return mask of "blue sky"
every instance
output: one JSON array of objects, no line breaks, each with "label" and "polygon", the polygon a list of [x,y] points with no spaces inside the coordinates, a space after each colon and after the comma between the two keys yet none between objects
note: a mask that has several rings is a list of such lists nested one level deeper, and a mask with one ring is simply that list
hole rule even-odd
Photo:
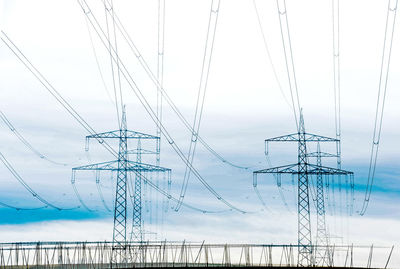
[{"label": "blue sky", "polygon": [[[251,171],[266,167],[263,139],[295,132],[295,125],[291,113],[278,88],[265,52],[251,1],[222,1],[201,131],[202,136],[218,152],[232,162],[252,167],[248,170],[241,170],[222,163],[199,146],[195,160],[195,167],[222,196],[236,205],[253,213],[243,216],[235,211],[208,215],[184,209],[178,212],[168,210],[162,229],[156,226],[154,213],[150,224],[150,212],[145,208],[147,227],[168,238],[201,240],[200,235],[211,234],[216,240],[231,241],[230,233],[236,234],[239,241],[258,240],[296,242],[296,219],[292,188],[289,177],[283,191],[291,211],[286,210],[272,178],[259,179],[259,188],[272,213],[265,211],[253,190]],[[0,44],[0,103],[0,107],[21,134],[49,159],[68,165],[56,165],[39,158],[22,145],[4,124],[0,123],[1,142],[0,149],[18,172],[38,193],[60,206],[71,207],[79,205],[70,183],[71,167],[113,159],[102,147],[93,141],[88,156],[84,150],[86,133],[50,96],[4,45]],[[99,76],[84,17],[77,3],[69,1],[54,3],[50,1],[4,1],[0,2],[0,26],[60,92],[98,132],[117,129],[115,110],[108,97]],[[361,206],[367,173],[373,127],[386,6],[382,1],[357,1],[343,2],[341,8],[342,133],[343,168],[355,172],[356,186],[356,211]],[[330,1],[300,3],[287,1],[297,75],[307,131],[328,136],[334,136],[334,121],[330,11]],[[375,183],[369,209],[364,217],[353,215],[350,220],[351,237],[343,239],[366,244],[377,242],[384,244],[396,243],[400,238],[398,231],[384,237],[377,228],[386,224],[391,231],[400,221],[397,206],[400,199],[398,134],[400,86],[399,35],[395,35],[385,115]],[[168,4],[166,12],[165,89],[190,123],[193,117],[209,6],[201,1],[175,1]],[[57,241],[57,235],[45,232],[43,227],[54,227],[64,238],[111,239],[112,214],[106,211],[99,198],[92,173],[77,175],[77,186],[85,202],[96,211],[90,212],[83,210],[60,211],[49,209],[37,211],[18,211],[0,208],[0,234],[5,235],[8,231],[20,231],[33,240],[41,236]],[[156,62],[156,1],[115,1],[116,11],[153,69]],[[280,81],[288,96],[288,90],[275,3],[258,1],[267,38]],[[1,166],[1,201],[20,206],[33,207],[42,206],[15,181],[5,168]],[[155,126],[126,85],[124,90],[129,129],[155,134]],[[227,209],[208,193],[193,177],[189,185],[186,202],[206,209],[221,210]],[[155,89],[131,53],[121,44],[121,54],[147,98],[154,104]],[[162,145],[162,165],[173,169],[172,194],[178,196],[185,167],[165,141]],[[179,146],[186,151],[190,137],[169,107],[165,106],[164,114],[165,124]],[[296,146],[271,145],[270,152],[273,166],[296,162]],[[111,81],[108,58],[99,40],[93,39],[107,86]],[[112,180],[107,174],[101,180],[107,205],[112,208]],[[338,228],[345,217],[334,218],[328,211],[328,221],[333,233],[345,233]],[[76,225],[82,227],[82,233],[72,233],[67,227]],[[6,238],[11,241],[21,240],[18,234],[9,232]],[[93,1],[94,10],[102,17],[101,6]],[[360,231],[370,231],[371,238],[365,239]],[[99,230],[95,232],[90,229],[94,222]],[[266,234],[261,239],[255,235],[260,231]],[[36,238],[31,232],[35,230],[39,231]],[[201,219],[205,224],[198,228]],[[352,225],[359,225],[359,232]]]}]

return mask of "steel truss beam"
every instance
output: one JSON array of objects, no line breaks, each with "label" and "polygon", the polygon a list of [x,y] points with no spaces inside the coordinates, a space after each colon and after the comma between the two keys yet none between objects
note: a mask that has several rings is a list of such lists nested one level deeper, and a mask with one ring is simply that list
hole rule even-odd
[{"label": "steel truss beam", "polygon": [[[328,167],[322,166],[320,162],[316,165],[308,163],[308,158],[316,156],[321,158],[324,154],[324,157],[337,156],[338,152],[336,155],[327,153],[307,153],[307,142],[339,142],[339,139],[307,133],[305,132],[304,119],[301,112],[298,133],[275,137],[265,140],[266,154],[268,154],[268,146],[269,142],[298,142],[298,163],[287,165],[264,169],[253,172],[253,176],[256,177],[260,174],[294,174],[298,176],[298,243],[300,247],[299,250],[298,266],[310,266],[314,264],[313,255],[311,231],[309,191],[309,175],[316,175],[322,179],[322,175],[353,175],[353,173],[349,171]],[[325,210],[321,204],[321,211]],[[319,194],[323,197],[323,193]]]}]

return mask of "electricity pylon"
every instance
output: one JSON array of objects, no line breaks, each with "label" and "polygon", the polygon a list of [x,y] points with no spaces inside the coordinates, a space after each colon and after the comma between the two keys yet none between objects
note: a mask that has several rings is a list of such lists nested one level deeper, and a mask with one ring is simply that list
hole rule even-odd
[{"label": "electricity pylon", "polygon": [[[99,139],[97,141],[103,141],[103,139],[119,139],[119,143],[118,160],[111,161],[77,167],[72,169],[74,179],[76,171],[81,170],[110,171],[117,171],[116,191],[115,195],[114,212],[113,243],[113,249],[125,249],[127,242],[127,197],[128,173],[135,173],[134,192],[132,234],[132,240],[137,241],[143,241],[142,201],[141,180],[148,181],[143,177],[143,173],[152,172],[166,173],[170,174],[171,169],[165,168],[159,166],[143,163],[141,159],[141,154],[157,153],[151,151],[142,149],[141,144],[141,140],[158,140],[159,137],[138,132],[127,130],[126,115],[125,111],[123,111],[120,130],[95,134],[86,137],[86,148],[88,151],[88,143],[91,138]],[[128,139],[138,139],[138,147],[134,150],[128,150]],[[137,157],[135,162],[128,159],[128,154],[136,154]]]},{"label": "electricity pylon", "polygon": [[319,165],[310,164],[308,161],[307,150],[307,142],[337,142],[337,139],[327,137],[308,133],[305,132],[304,119],[302,113],[300,115],[299,129],[297,133],[277,137],[268,139],[265,140],[268,153],[268,142],[298,142],[298,163],[255,171],[254,170],[253,176],[257,177],[258,174],[274,174],[278,175],[283,174],[296,174],[298,177],[298,229],[298,266],[310,266],[314,264],[313,259],[313,254],[311,230],[310,213],[309,188],[309,175],[346,175],[353,174],[352,172],[334,168],[326,167]]},{"label": "electricity pylon", "polygon": [[[316,239],[315,246],[316,244],[315,253],[315,265],[324,265],[331,266],[331,263],[329,247],[329,236],[327,231],[326,222],[325,198],[324,194],[324,190],[323,173],[317,173],[317,193],[316,197],[317,225],[317,230]],[[306,157],[315,157],[317,166],[322,166],[322,157],[331,157],[338,158],[338,154],[333,154],[320,151],[320,144],[321,143],[317,142],[317,152],[308,153]]]}]

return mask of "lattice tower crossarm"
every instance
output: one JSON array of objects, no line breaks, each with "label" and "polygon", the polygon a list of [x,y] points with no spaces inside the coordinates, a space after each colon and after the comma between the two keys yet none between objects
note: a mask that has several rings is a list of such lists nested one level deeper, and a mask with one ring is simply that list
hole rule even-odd
[{"label": "lattice tower crossarm", "polygon": [[[143,233],[142,212],[142,194],[141,175],[142,171],[138,170],[135,174],[134,188],[134,192],[133,215],[132,230],[131,237],[131,241],[142,242],[144,241]],[[138,155],[137,153],[136,158],[137,163],[141,163],[142,162],[141,153],[141,141],[139,138],[137,146]]]},{"label": "lattice tower crossarm", "polygon": [[266,154],[268,154],[268,142],[298,142],[298,162],[294,164],[276,167],[260,170],[253,172],[255,178],[259,174],[296,174],[298,178],[298,243],[300,247],[299,250],[299,266],[310,266],[314,263],[312,259],[312,247],[310,213],[309,188],[309,175],[320,175],[329,174],[333,175],[340,174],[347,175],[353,173],[351,172],[339,169],[310,164],[308,161],[307,146],[307,142],[337,142],[337,139],[313,134],[305,133],[304,120],[302,113],[300,116],[299,129],[297,133],[277,137],[265,140],[266,144]]},{"label": "lattice tower crossarm", "polygon": [[298,244],[301,246],[299,250],[299,264],[302,265],[304,264],[309,265],[311,264],[312,251],[311,244],[312,246],[311,235],[310,208],[309,199],[309,185],[307,169],[307,152],[306,143],[304,121],[301,113],[299,125],[299,130],[298,137],[299,135],[298,146],[298,214]]},{"label": "lattice tower crossarm", "polygon": [[[329,238],[326,227],[326,215],[325,204],[323,175],[317,172],[317,193],[316,197],[317,205],[317,228],[315,256],[315,265],[324,265],[331,266],[330,252],[328,247],[329,243]],[[337,157],[337,155],[326,153],[321,152],[320,148],[320,144],[318,141],[317,147],[316,158],[317,166],[322,166],[322,156],[327,157]],[[313,154],[310,156],[315,156]]]},{"label": "lattice tower crossarm", "polygon": [[[126,117],[125,111],[123,111],[120,130],[95,134],[86,137],[86,148],[88,151],[89,140],[92,138],[100,139],[100,143],[104,139],[111,139],[109,138],[119,139],[119,144],[118,159],[116,160],[87,165],[73,168],[72,173],[73,181],[75,181],[75,175],[77,170],[95,170],[96,174],[100,171],[116,171],[117,177],[115,197],[113,237],[113,245],[115,249],[120,249],[119,253],[114,255],[120,255],[124,259],[122,251],[125,247],[127,242],[127,195],[128,173],[135,173],[133,212],[133,217],[132,228],[137,228],[134,239],[138,241],[143,241],[142,212],[141,200],[142,194],[141,185],[142,173],[149,172],[160,172],[168,173],[168,179],[172,170],[155,165],[142,163],[141,154],[154,154],[156,151],[146,150],[141,148],[140,141],[144,139],[159,139],[159,137],[133,131],[127,130]],[[139,142],[139,147],[134,150],[128,150],[128,139],[137,139]],[[130,161],[127,154],[136,154],[136,161]]]},{"label": "lattice tower crossarm", "polygon": [[124,112],[123,117],[121,124],[121,128],[119,132],[119,141],[118,164],[115,200],[114,217],[113,240],[113,247],[118,248],[124,248],[126,244],[126,235],[127,213],[127,134],[126,117]]}]

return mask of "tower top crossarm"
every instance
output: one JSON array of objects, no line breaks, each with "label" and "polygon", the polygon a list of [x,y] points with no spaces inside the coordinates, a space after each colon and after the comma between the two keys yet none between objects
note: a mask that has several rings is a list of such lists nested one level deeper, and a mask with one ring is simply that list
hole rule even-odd
[{"label": "tower top crossarm", "polygon": [[323,158],[332,157],[337,158],[338,156],[338,154],[334,154],[325,152],[310,152],[312,153],[307,153],[306,156],[309,157],[313,157],[317,158],[319,157]]},{"label": "tower top crossarm", "polygon": [[[121,132],[121,130],[114,130],[114,131],[92,134],[93,135],[86,136],[86,141],[85,150],[88,151],[89,149],[89,140],[92,139],[97,139],[101,144],[103,141],[103,139],[138,139],[143,140],[141,139],[150,140],[154,140],[159,141],[160,137],[152,135],[134,131],[128,130],[124,130],[124,132]],[[125,135],[122,138],[121,135]]]},{"label": "tower top crossarm", "polygon": [[[160,139],[160,137],[143,133],[129,130],[126,130],[126,138],[129,139]],[[115,138],[119,139],[121,135],[120,134],[120,130],[116,130],[114,131],[106,132],[94,134],[92,135],[86,136],[86,139],[95,138]]]},{"label": "tower top crossarm", "polygon": [[[169,172],[172,170],[171,169],[158,166],[154,165],[126,160],[126,165],[127,163],[125,170],[128,171],[132,171],[134,172],[138,171],[153,172]],[[73,172],[79,170],[99,170],[118,171],[118,160],[114,160],[116,161],[111,161],[93,164],[78,167],[72,168]]]},{"label": "tower top crossarm", "polygon": [[[339,140],[335,138],[328,137],[309,133],[304,133],[306,142],[338,142]],[[299,137],[299,133],[292,133],[294,134],[285,135],[272,138],[265,139],[265,142],[290,142],[290,141],[294,142],[298,142],[300,138]]]},{"label": "tower top crossarm", "polygon": [[[301,142],[300,139],[300,133],[292,133],[294,134],[290,134],[271,138],[265,139],[265,153],[268,154],[269,150],[269,142]],[[318,135],[304,132],[303,134],[302,132],[302,137],[304,138],[304,142],[339,142],[339,140],[338,139],[325,136]],[[308,156],[306,157],[310,157],[312,156]]]},{"label": "tower top crossarm", "polygon": [[[307,174],[311,174],[340,175],[352,175],[353,173],[354,172],[329,167],[321,166],[316,165],[307,163],[306,165],[307,167]],[[296,164],[293,164],[281,166],[254,171],[253,173],[254,175],[261,174],[297,174],[302,173],[298,171],[298,163],[294,163]]]}]

